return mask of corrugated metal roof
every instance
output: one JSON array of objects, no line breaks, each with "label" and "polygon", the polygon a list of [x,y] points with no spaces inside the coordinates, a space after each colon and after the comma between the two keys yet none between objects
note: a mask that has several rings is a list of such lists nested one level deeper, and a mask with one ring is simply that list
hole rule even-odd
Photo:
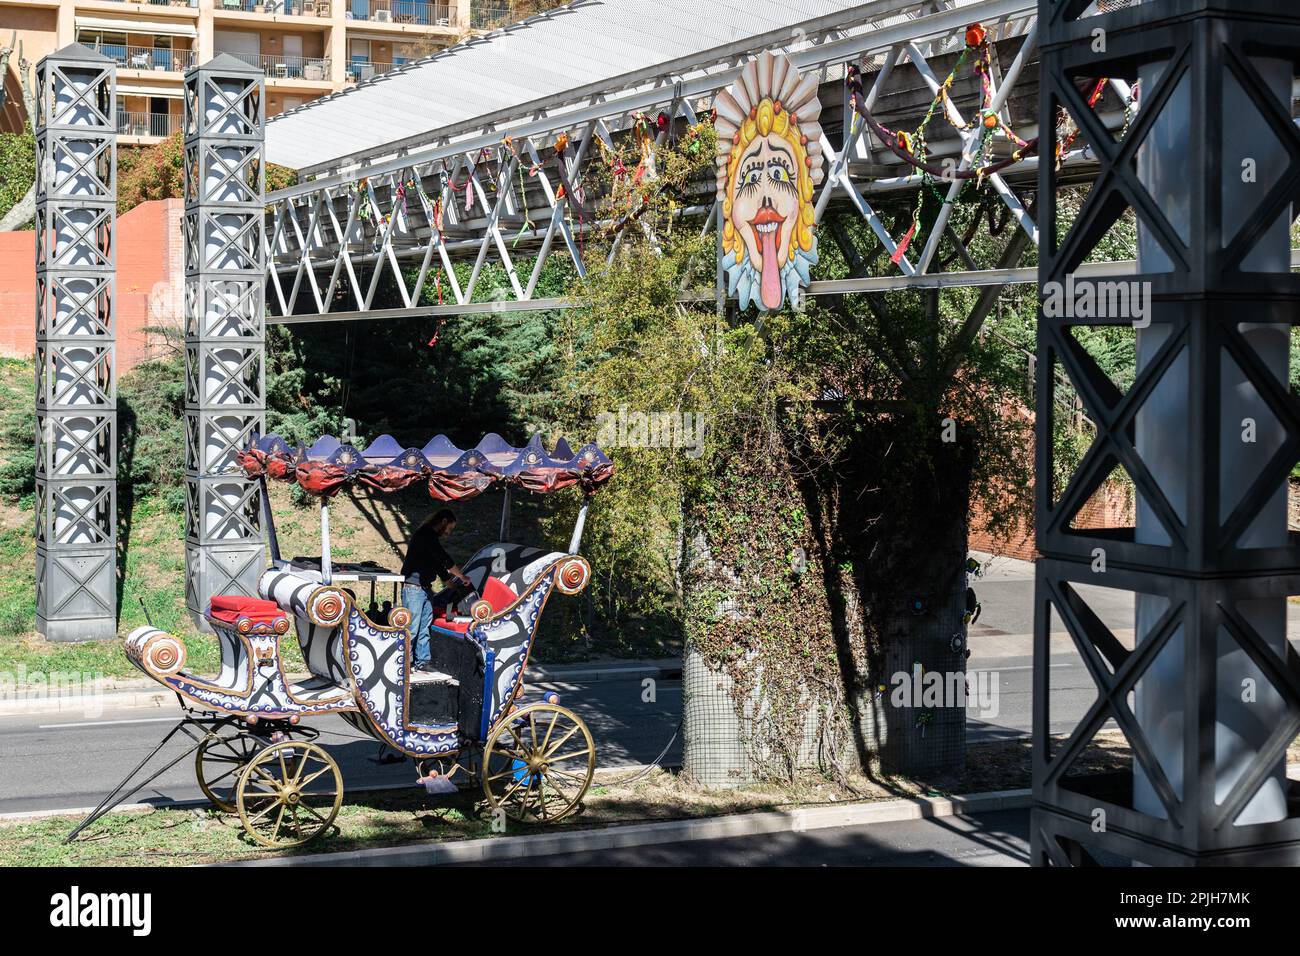
[{"label": "corrugated metal roof", "polygon": [[841,0],[583,0],[457,46],[274,118],[266,127],[266,157],[269,162],[297,169],[319,167],[358,152],[384,153],[383,146],[466,123],[543,98],[552,97],[706,52],[858,6]]}]

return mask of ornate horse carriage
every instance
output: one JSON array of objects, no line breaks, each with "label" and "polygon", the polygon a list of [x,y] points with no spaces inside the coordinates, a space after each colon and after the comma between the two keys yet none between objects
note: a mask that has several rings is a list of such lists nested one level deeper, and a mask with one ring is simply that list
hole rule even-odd
[{"label": "ornate horse carriage", "polygon": [[[490,434],[474,448],[462,451],[441,435],[422,448],[408,448],[383,435],[362,451],[329,436],[296,450],[275,435],[256,440],[239,458],[250,478],[292,480],[321,499],[321,557],[282,559],[268,500],[263,494],[271,560],[258,585],[258,596],[213,596],[206,617],[220,645],[221,669],[207,677],[187,670],[183,641],[152,626],[138,628],[125,642],[126,655],[135,665],[178,696],[184,716],[162,742],[67,839],[192,753],[200,788],[218,809],[236,813],[253,841],[276,848],[303,844],[328,829],[342,804],[342,772],[304,719],[337,714],[358,730],[415,761],[430,792],[451,792],[455,775],[477,776],[488,805],[517,819],[552,823],[576,810],[596,766],[594,742],[584,722],[554,696],[521,706],[524,672],[546,604],[553,594],[577,595],[589,584],[590,566],[578,553],[591,495],[613,475],[613,463],[592,443],[574,452],[563,439],[549,453],[537,437],[521,450]],[[414,667],[410,611],[396,599],[401,577],[375,565],[335,564],[330,557],[329,498],[350,483],[390,492],[424,480],[436,501],[463,501],[501,483],[505,488],[501,540],[482,548],[461,568],[471,582],[435,595],[431,667]],[[568,550],[550,552],[507,542],[510,496],[514,487],[544,493],[576,485],[585,494]],[[179,732],[194,746],[128,793],[123,792],[148,761]],[[295,680],[286,669],[282,648],[293,631],[308,675]],[[394,588],[394,602],[377,604],[375,587],[390,582]],[[372,592],[365,607],[355,588],[368,584]]]}]

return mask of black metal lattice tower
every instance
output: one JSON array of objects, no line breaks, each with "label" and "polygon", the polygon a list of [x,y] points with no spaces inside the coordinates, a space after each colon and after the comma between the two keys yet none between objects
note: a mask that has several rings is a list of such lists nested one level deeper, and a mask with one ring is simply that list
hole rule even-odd
[{"label": "black metal lattice tower", "polygon": [[36,620],[38,633],[55,642],[116,637],[117,582],[115,318],[116,108],[114,63],[77,43],[43,58],[37,66],[36,163]]},{"label": "black metal lattice tower", "polygon": [[[1084,344],[1081,328],[1110,325],[1116,335],[1135,325],[1132,315],[1082,318],[1039,313],[1036,460],[1037,567],[1035,617],[1032,852],[1036,865],[1076,865],[1120,859],[1157,865],[1300,862],[1300,809],[1285,777],[1286,749],[1300,730],[1300,661],[1285,639],[1285,598],[1300,592],[1300,535],[1286,530],[1284,487],[1300,452],[1300,405],[1288,385],[1285,360],[1291,326],[1300,321],[1300,278],[1289,271],[1289,227],[1300,201],[1300,135],[1292,121],[1290,86],[1300,60],[1300,6],[1280,0],[1186,0],[1092,6],[1087,0],[1040,0],[1041,55],[1040,285],[1065,282],[1129,208],[1139,229],[1139,274],[1118,279],[1150,284],[1149,326],[1137,325],[1137,375],[1126,390],[1108,376]],[[1068,740],[1051,734],[1052,614],[1057,614],[1097,688],[1097,698]],[[1095,186],[1070,223],[1055,206],[1063,186],[1050,158],[1064,133],[1058,110],[1067,111],[1101,164]],[[1057,371],[1066,373],[1096,425],[1095,441],[1069,475],[1052,474]],[[1137,491],[1135,527],[1084,530],[1075,518],[1116,467],[1128,473]],[[1139,107],[1121,136],[1107,130],[1086,100],[1102,77],[1140,84]],[[1092,609],[1087,584],[1134,592],[1137,611],[1133,643]],[[1089,743],[1112,718],[1132,748],[1131,769],[1085,768]]]}]

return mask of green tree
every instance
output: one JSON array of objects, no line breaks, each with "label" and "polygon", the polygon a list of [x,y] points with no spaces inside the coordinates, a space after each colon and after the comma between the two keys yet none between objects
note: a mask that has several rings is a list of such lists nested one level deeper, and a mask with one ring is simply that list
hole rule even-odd
[{"label": "green tree", "polygon": [[[694,459],[664,448],[616,448],[617,477],[600,501],[587,546],[596,567],[611,569],[593,590],[614,627],[649,619],[680,627],[694,655],[728,680],[735,716],[746,734],[744,761],[759,776],[792,776],[815,752],[827,773],[884,759],[911,770],[936,765],[958,752],[965,716],[882,706],[878,691],[892,674],[914,666],[960,672],[965,656],[950,638],[963,627],[967,516],[973,495],[1002,524],[1027,514],[1030,469],[1024,357],[1002,338],[980,334],[998,298],[996,290],[856,295],[814,302],[803,312],[719,316],[712,306],[683,306],[680,293],[712,288],[714,248],[677,228],[673,212],[710,187],[712,130],[701,129],[658,153],[659,178],[633,186],[616,171],[637,166],[636,154],[609,156],[609,179],[587,188],[603,199],[599,216],[618,230],[591,248],[592,273],[570,293],[580,305],[562,318],[556,347],[566,411],[578,432],[612,409],[706,411],[709,429],[704,454]],[[821,227],[819,279],[888,273],[887,255],[859,219],[831,217]],[[1013,260],[1024,250],[1025,239],[1012,228],[972,250],[986,267]],[[962,201],[954,223],[963,232],[989,213],[989,201],[974,193]],[[911,199],[882,207],[900,235],[914,213]],[[933,220],[939,205],[926,199],[921,212],[923,227]]]},{"label": "green tree", "polygon": [[[183,132],[178,130],[166,139],[149,146],[120,148],[118,152],[118,213],[122,214],[147,201],[184,198],[184,147]],[[271,191],[295,184],[298,178],[295,171],[269,164],[266,170],[266,190]]]},{"label": "green tree", "polygon": [[30,133],[0,133],[0,219],[24,197],[34,180],[35,172],[35,160],[34,139]]}]

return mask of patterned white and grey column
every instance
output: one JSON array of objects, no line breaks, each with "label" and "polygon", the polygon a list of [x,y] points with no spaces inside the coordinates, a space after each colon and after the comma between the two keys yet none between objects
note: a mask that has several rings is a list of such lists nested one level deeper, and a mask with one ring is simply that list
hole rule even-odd
[{"label": "patterned white and grey column", "polygon": [[36,167],[36,630],[52,642],[116,637],[116,422],[114,286],[115,273],[116,141],[115,67],[112,61],[76,43],[46,57],[37,66]]},{"label": "patterned white and grey column", "polygon": [[186,440],[186,603],[195,625],[207,630],[203,616],[212,595],[253,594],[266,561],[259,485],[241,475],[234,456],[264,427],[264,172],[263,167],[264,73],[226,54],[186,72],[185,85]]}]

